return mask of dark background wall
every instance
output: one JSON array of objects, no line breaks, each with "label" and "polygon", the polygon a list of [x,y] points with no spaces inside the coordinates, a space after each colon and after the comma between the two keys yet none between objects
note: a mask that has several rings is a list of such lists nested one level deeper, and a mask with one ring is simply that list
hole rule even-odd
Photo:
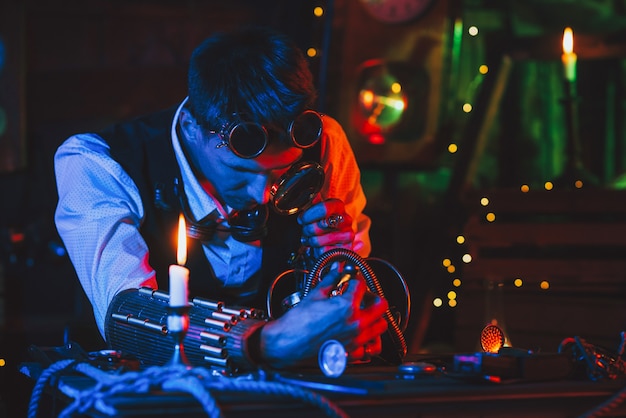
[{"label": "dark background wall", "polygon": [[[177,103],[185,94],[185,74],[188,58],[198,42],[212,33],[250,23],[270,24],[293,36],[303,49],[316,48],[319,54],[309,59],[320,91],[319,108],[343,123],[363,169],[363,181],[369,201],[367,211],[373,219],[372,237],[374,254],[396,264],[408,279],[414,299],[409,339],[415,351],[427,343],[452,344],[454,309],[432,311],[431,298],[445,288],[437,288],[443,254],[463,221],[463,216],[439,217],[442,201],[456,172],[459,155],[448,152],[449,143],[463,144],[481,120],[481,114],[463,112],[462,105],[469,102],[481,110],[481,89],[497,71],[503,54],[510,54],[514,60],[496,120],[489,126],[488,140],[469,185],[480,188],[516,187],[520,184],[542,185],[561,171],[566,137],[563,119],[560,37],[564,26],[572,26],[576,32],[579,58],[580,123],[585,165],[605,184],[614,184],[626,166],[624,119],[625,44],[624,1],[543,1],[435,0],[423,15],[406,23],[388,24],[373,19],[358,0],[294,1],[233,0],[228,2],[203,0],[97,0],[61,2],[6,0],[0,5],[0,196],[0,356],[6,363],[0,370],[0,414],[23,409],[30,383],[15,373],[20,362],[28,358],[28,345],[60,345],[70,338],[89,350],[103,347],[93,325],[90,310],[52,223],[56,199],[52,160],[56,147],[72,133],[99,129],[110,123]],[[420,105],[403,126],[408,134],[399,139],[390,134],[386,144],[372,147],[353,122],[361,65],[372,58],[399,64]],[[314,17],[311,9],[319,4],[326,9],[323,17]],[[476,70],[484,63],[494,70],[484,76]],[[470,36],[466,30],[475,24],[481,36]],[[455,23],[462,23],[462,31],[455,36]]]},{"label": "dark background wall", "polygon": [[321,25],[312,19],[311,2],[263,1],[210,2],[202,1],[71,1],[58,3],[8,0],[0,5],[1,28],[0,33],[6,53],[0,73],[0,98],[7,128],[0,137],[2,160],[0,167],[0,355],[5,362],[0,369],[0,416],[24,416],[32,383],[17,373],[20,362],[30,359],[28,346],[61,346],[70,340],[77,342],[86,350],[106,348],[94,326],[91,311],[54,227],[53,216],[57,198],[53,172],[53,157],[56,147],[68,136],[77,132],[99,130],[109,123],[173,105],[185,97],[187,60],[196,44],[215,31],[224,31],[243,24],[262,23],[277,27],[291,35],[304,49],[314,37],[319,42]]}]

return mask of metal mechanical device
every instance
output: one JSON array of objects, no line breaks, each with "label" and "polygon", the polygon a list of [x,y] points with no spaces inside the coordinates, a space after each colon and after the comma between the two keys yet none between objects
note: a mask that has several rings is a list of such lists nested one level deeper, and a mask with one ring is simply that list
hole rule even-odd
[{"label": "metal mechanical device", "polygon": [[[363,258],[353,251],[339,248],[331,250],[315,260],[309,248],[302,247],[287,270],[275,278],[267,295],[267,312],[240,306],[227,306],[220,302],[197,297],[192,299],[188,311],[188,328],[181,342],[185,348],[186,357],[191,364],[215,367],[231,373],[239,371],[248,364],[241,356],[241,335],[249,329],[252,322],[276,319],[303,300],[333,264],[338,263],[342,265],[342,274],[330,298],[340,293],[347,280],[356,279],[364,280],[369,290],[369,297],[375,296],[387,299],[390,308],[383,315],[388,324],[388,331],[383,337],[383,351],[380,357],[389,363],[400,364],[407,352],[407,345],[403,334],[408,323],[410,312],[410,294],[405,280],[395,267],[384,260],[376,258]],[[172,341],[168,333],[168,307],[169,295],[165,292],[143,288],[120,293],[110,305],[105,325],[106,338],[111,348],[135,355],[144,365],[159,365],[167,363],[172,351]],[[303,162],[294,166],[271,187],[271,208],[280,214],[293,215],[307,208],[319,193],[324,182],[324,171],[320,165],[314,162]],[[336,341],[330,341],[321,348],[319,358],[319,368],[329,376],[340,375],[345,367],[341,358],[341,349]]]}]

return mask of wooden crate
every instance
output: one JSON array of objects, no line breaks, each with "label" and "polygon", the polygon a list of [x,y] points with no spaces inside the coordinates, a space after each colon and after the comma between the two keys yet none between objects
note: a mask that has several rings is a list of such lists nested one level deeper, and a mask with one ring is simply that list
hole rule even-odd
[{"label": "wooden crate", "polygon": [[[459,293],[455,328],[455,344],[459,350],[474,350],[481,329],[492,316],[498,316],[514,346],[555,352],[561,340],[567,337],[578,335],[593,343],[616,349],[619,342],[619,332],[626,329],[626,191],[598,189],[523,192],[519,190],[498,190],[470,193],[465,200],[469,216],[464,228],[467,250],[473,260],[464,266],[461,275],[463,284]],[[489,284],[495,285],[496,291],[486,291]],[[483,197],[490,201],[484,206],[480,203]],[[522,279],[521,287],[516,286],[515,279]],[[486,220],[489,214],[496,216],[493,221]]]}]

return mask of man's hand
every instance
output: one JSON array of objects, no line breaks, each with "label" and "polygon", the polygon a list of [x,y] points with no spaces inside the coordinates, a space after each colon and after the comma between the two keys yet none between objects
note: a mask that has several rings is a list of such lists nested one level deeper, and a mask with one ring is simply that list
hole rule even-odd
[{"label": "man's hand", "polygon": [[330,339],[339,340],[349,354],[349,360],[359,360],[368,356],[380,354],[382,347],[380,335],[387,330],[387,323],[383,317],[388,305],[386,301],[374,295],[373,302],[364,300],[368,288],[362,278],[349,280],[347,287],[342,294],[329,298],[330,293],[339,279],[340,273],[332,270],[299,304],[277,320],[271,321],[263,327],[260,346],[262,359],[273,368],[284,368],[303,364],[316,358],[322,344]]},{"label": "man's hand", "polygon": [[302,244],[312,248],[316,258],[320,256],[325,252],[333,248],[341,247],[351,249],[355,236],[352,226],[352,218],[346,213],[344,203],[338,199],[328,199],[312,206],[299,215],[298,220],[299,224],[302,225]]}]

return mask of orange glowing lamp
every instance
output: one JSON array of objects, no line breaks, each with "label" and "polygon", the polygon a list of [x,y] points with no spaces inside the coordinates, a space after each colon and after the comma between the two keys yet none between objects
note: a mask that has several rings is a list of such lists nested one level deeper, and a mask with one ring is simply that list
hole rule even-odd
[{"label": "orange glowing lamp", "polygon": [[481,347],[484,352],[491,353],[498,353],[500,349],[504,346],[505,340],[504,333],[497,325],[493,324],[489,324],[483,328],[480,337],[480,341]]}]

